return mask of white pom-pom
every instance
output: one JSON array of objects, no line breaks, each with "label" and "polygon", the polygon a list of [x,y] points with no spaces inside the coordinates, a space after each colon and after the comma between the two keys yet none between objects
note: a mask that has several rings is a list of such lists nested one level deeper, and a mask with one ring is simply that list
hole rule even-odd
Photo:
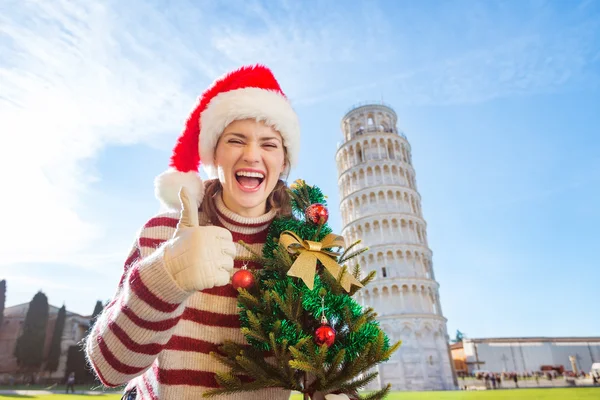
[{"label": "white pom-pom", "polygon": [[162,173],[155,178],[155,195],[162,204],[169,209],[180,210],[181,206],[179,198],[179,192],[181,187],[185,187],[190,196],[194,196],[197,204],[199,207],[203,199],[204,191],[204,185],[202,180],[198,173],[193,171],[187,172],[182,172],[172,168]]}]

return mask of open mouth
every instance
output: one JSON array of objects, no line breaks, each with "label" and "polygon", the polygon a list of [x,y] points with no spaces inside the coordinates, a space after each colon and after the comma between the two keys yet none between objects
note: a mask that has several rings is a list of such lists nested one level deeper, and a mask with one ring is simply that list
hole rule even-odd
[{"label": "open mouth", "polygon": [[235,174],[237,182],[238,182],[242,188],[249,190],[255,190],[261,185],[265,178],[265,176],[263,173],[252,171],[239,171]]}]

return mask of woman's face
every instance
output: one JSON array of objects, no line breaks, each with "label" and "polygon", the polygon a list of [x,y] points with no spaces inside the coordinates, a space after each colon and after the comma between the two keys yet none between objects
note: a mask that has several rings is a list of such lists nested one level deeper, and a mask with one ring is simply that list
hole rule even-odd
[{"label": "woman's face", "polygon": [[223,187],[223,201],[230,210],[242,216],[249,217],[260,216],[266,212],[266,201],[276,185],[279,178],[285,167],[285,153],[283,145],[283,140],[279,132],[261,122],[252,119],[236,120],[228,125],[219,139],[215,153],[215,165],[217,169],[219,179]]}]

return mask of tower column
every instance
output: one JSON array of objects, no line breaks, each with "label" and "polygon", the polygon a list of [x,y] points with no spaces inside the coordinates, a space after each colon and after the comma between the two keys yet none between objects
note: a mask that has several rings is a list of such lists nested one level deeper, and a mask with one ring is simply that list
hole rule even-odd
[{"label": "tower column", "polygon": [[400,300],[400,307],[403,312],[406,308],[405,304],[404,295],[403,287],[401,287],[399,292],[401,293],[399,294]]},{"label": "tower column", "polygon": [[424,288],[421,288],[418,290],[420,302],[422,312],[425,312],[426,310],[424,294]]}]

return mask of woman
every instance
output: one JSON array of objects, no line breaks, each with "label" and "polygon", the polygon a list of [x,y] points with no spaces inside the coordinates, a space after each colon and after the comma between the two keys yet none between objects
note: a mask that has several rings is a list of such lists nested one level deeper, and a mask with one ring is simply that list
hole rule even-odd
[{"label": "woman", "polygon": [[[125,399],[199,399],[206,390],[217,387],[215,373],[226,369],[209,355],[225,340],[247,343],[240,331],[235,290],[230,283],[231,275],[245,263],[241,260],[251,254],[236,242],[242,240],[260,253],[270,224],[276,216],[290,214],[290,203],[283,180],[297,159],[300,133],[297,117],[270,70],[262,66],[242,67],[220,78],[203,93],[174,149],[170,169],[156,178],[156,195],[170,211],[153,217],[143,226],[125,263],[124,271],[115,297],[99,317],[86,343],[87,356],[98,377],[104,385],[113,387],[127,384]],[[289,399],[289,390],[272,388],[219,397],[230,399]],[[200,161],[208,173],[218,178],[203,183],[197,175]]]}]

